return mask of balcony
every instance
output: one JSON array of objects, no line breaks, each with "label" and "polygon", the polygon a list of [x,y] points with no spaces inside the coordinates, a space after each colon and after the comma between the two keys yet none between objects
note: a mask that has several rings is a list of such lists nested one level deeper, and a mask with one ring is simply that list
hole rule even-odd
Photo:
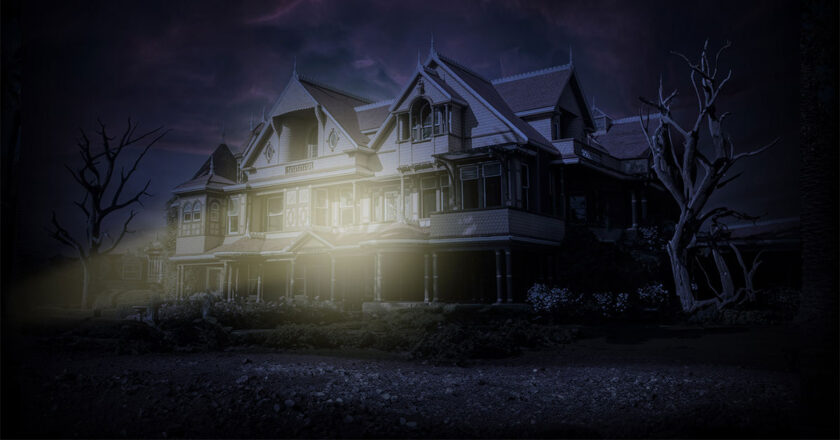
[{"label": "balcony", "polygon": [[497,208],[480,210],[458,211],[442,213],[432,213],[430,221],[430,238],[457,238],[503,236],[517,236],[552,241],[561,241],[564,235],[564,220],[552,217],[511,208]]}]

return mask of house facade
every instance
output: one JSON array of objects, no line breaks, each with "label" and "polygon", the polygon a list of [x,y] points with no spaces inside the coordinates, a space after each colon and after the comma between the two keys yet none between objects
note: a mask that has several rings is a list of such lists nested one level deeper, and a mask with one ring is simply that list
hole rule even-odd
[{"label": "house facade", "polygon": [[224,298],[263,301],[302,297],[343,302],[348,307],[368,302],[438,302],[502,303],[523,301],[528,286],[537,281],[552,283],[560,244],[569,225],[587,226],[603,239],[612,241],[659,214],[663,192],[651,177],[647,145],[636,118],[614,120],[602,112],[589,109],[572,63],[491,81],[432,49],[425,62],[419,62],[411,78],[394,99],[376,103],[294,73],[274,106],[252,130],[241,150],[220,145],[190,180],[174,188],[173,206],[180,212],[175,256],[178,298],[207,290]]}]

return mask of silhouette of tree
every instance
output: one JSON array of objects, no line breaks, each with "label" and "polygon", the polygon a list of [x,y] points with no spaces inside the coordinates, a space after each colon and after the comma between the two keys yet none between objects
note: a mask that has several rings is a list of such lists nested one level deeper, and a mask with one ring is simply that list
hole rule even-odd
[{"label": "silhouette of tree", "polygon": [[[65,163],[65,167],[84,192],[83,200],[73,202],[84,215],[85,231],[83,237],[76,237],[61,225],[55,211],[52,212],[50,235],[58,241],[75,249],[82,265],[83,273],[82,300],[81,307],[85,308],[90,306],[92,286],[96,279],[94,275],[97,258],[113,251],[130,231],[129,226],[137,213],[132,209],[125,219],[119,232],[115,237],[108,232],[105,221],[114,215],[135,204],[142,205],[142,198],[149,196],[148,189],[151,183],[151,178],[147,181],[141,190],[125,194],[127,185],[138,168],[139,164],[151,147],[167,133],[161,127],[135,136],[136,125],[129,119],[125,131],[118,139],[107,134],[105,125],[98,120],[99,128],[96,132],[101,142],[101,148],[94,149],[90,140],[83,129],[78,143],[78,151],[83,164],[75,169]],[[128,170],[120,164],[122,156],[126,152],[126,148],[144,142],[145,145]]]}]

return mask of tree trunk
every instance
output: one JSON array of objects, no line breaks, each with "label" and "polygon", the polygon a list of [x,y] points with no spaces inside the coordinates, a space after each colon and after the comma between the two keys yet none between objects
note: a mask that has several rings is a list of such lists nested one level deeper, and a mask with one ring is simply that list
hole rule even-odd
[{"label": "tree trunk", "polygon": [[720,295],[724,303],[734,302],[736,293],[730,270],[724,258],[719,249],[713,247],[712,253],[716,268],[718,272],[721,285]]},{"label": "tree trunk", "polygon": [[682,309],[687,312],[693,311],[695,304],[687,262],[687,251],[684,249],[680,249],[671,240],[666,247],[668,255],[670,260],[675,287],[675,292],[680,300]]}]

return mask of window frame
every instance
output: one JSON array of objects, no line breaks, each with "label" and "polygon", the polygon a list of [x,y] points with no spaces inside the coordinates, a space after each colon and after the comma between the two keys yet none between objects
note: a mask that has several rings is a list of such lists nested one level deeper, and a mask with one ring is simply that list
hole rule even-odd
[{"label": "window frame", "polygon": [[[265,198],[265,211],[266,215],[265,232],[283,232],[285,225],[285,198],[282,193]],[[272,200],[280,200],[280,207],[279,212],[273,212],[270,208]],[[280,224],[278,229],[272,229],[272,219],[276,219],[279,218]]]},{"label": "window frame", "polygon": [[[322,226],[330,226],[330,212],[329,193],[326,188],[314,188],[311,195],[313,215],[311,221],[313,225]],[[324,213],[324,223],[319,222],[319,213]],[[320,196],[323,195],[324,206],[319,206]]]},{"label": "window frame", "polygon": [[[240,204],[240,198],[231,198],[228,200],[227,219],[227,226],[228,234],[240,234],[239,230]],[[236,218],[236,229],[231,229],[231,218]]]}]

